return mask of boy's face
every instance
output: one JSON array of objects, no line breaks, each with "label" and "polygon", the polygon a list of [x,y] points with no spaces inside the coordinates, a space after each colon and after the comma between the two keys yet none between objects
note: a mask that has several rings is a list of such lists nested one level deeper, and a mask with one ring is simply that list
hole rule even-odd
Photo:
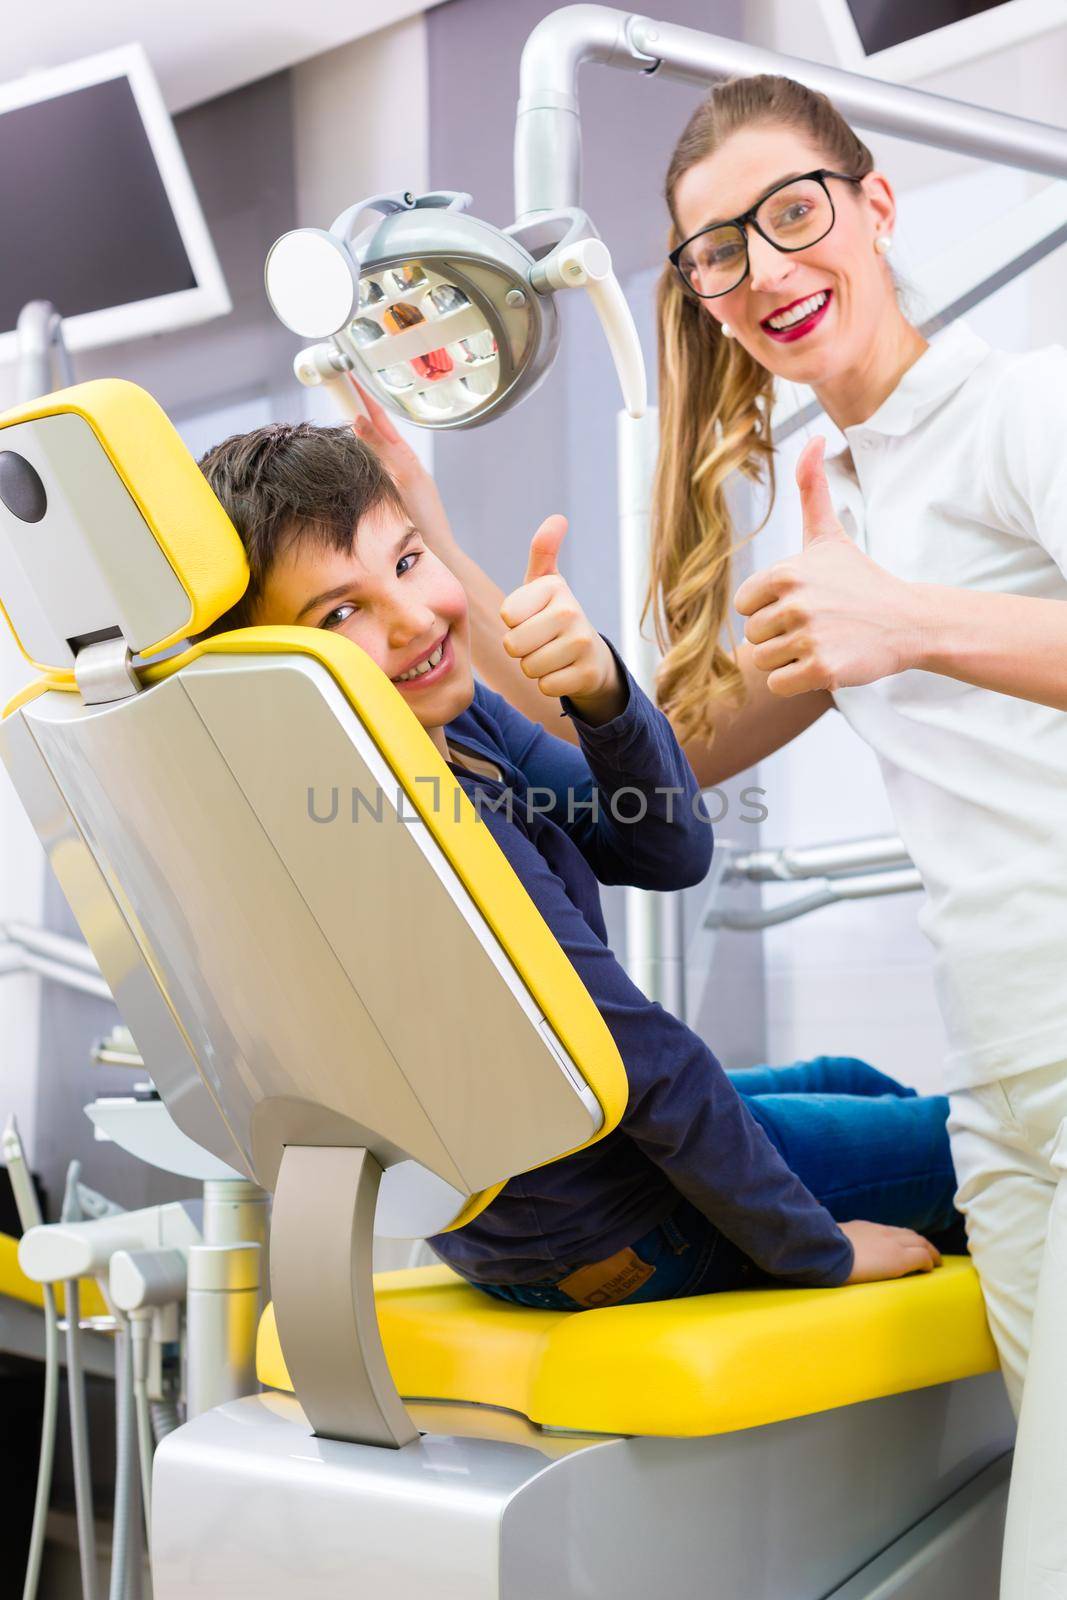
[{"label": "boy's face", "polygon": [[[270,570],[252,620],[257,625],[300,625],[327,628],[357,643],[391,679],[442,753],[446,755],[443,727],[469,706],[473,693],[467,597],[461,583],[427,547],[406,516],[382,504],[360,521],[349,553],[318,545],[313,537],[295,537]],[[435,663],[418,674],[411,669]]]}]

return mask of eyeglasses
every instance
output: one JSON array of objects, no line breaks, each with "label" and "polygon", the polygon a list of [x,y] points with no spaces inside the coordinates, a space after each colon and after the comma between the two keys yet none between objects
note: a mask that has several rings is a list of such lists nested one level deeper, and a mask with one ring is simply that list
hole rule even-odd
[{"label": "eyeglasses", "polygon": [[823,238],[832,229],[836,215],[825,179],[836,178],[859,185],[862,179],[827,169],[819,169],[779,184],[746,213],[729,221],[709,225],[678,246],[668,257],[688,289],[701,298],[713,298],[737,288],[749,271],[747,225],[752,224],[766,241],[785,254],[803,250]]}]

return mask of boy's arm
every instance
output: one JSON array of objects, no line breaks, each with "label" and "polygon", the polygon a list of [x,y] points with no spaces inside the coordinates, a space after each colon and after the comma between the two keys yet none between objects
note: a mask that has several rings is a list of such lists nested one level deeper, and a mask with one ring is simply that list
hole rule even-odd
[{"label": "boy's arm", "polygon": [[752,1116],[713,1054],[690,1029],[642,995],[569,898],[565,888],[520,826],[487,809],[483,818],[575,968],[610,1029],[628,1072],[629,1098],[621,1129],[665,1172],[674,1187],[765,1271],[794,1285],[833,1286],[845,1282],[853,1268],[853,1249],[846,1235],[788,1167]]},{"label": "boy's arm", "polygon": [[[503,642],[506,653],[521,661],[523,672],[538,683],[539,691],[572,716],[593,781],[587,794],[563,794],[552,815],[572,836],[602,881],[665,890],[689,886],[705,877],[713,853],[710,824],[692,774],[666,718],[653,707],[608,641],[594,628],[558,569],[559,550],[567,529],[566,519],[555,515],[546,520],[533,536],[524,582],[506,598],[500,613],[510,628]],[[560,765],[557,742],[543,736],[530,741],[521,764],[531,783],[551,790],[554,771],[538,774],[539,758],[548,755],[550,770]]]},{"label": "boy's arm", "polygon": [[572,837],[603,884],[628,884],[662,891],[687,887],[703,880],[710,868],[714,834],[695,779],[666,718],[649,700],[608,640],[604,640],[616,663],[625,696],[622,710],[611,720],[594,727],[579,716],[566,697],[559,703],[578,733],[580,748],[565,746],[496,695],[491,706],[508,756],[520,770],[547,814]]},{"label": "boy's arm", "polygon": [[591,726],[565,696],[560,703],[575,727],[602,806],[606,797],[609,826],[592,839],[592,814],[587,812],[589,834],[578,843],[596,849],[601,859],[600,881],[631,883],[654,889],[680,889],[703,881],[710,868],[714,844],[712,824],[693,773],[667,718],[649,699],[609,640],[604,639],[616,662],[626,697],[622,710],[609,722]]}]

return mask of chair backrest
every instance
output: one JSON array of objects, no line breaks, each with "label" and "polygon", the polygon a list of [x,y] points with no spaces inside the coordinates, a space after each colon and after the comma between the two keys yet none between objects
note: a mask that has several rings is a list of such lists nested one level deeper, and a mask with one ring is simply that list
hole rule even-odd
[{"label": "chair backrest", "polygon": [[507,1178],[600,1137],[618,1122],[625,1100],[625,1073],[607,1028],[556,940],[403,697],[357,645],[319,629],[256,628],[210,637],[162,660],[138,661],[205,629],[243,593],[248,571],[238,536],[162,409],[135,385],[110,380],[79,385],[0,416],[0,601],[21,649],[43,675],[12,701],[0,726],[0,753],[158,1089],[181,1128],[224,1160],[272,1188],[285,1145],[365,1146],[385,1169],[405,1167],[431,1199],[420,1232],[469,1220]]}]

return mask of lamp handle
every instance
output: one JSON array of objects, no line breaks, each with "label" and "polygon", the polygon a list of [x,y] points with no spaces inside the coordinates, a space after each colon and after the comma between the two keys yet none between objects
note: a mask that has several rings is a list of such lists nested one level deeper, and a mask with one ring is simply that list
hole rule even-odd
[{"label": "lamp handle", "polygon": [[587,289],[609,345],[621,388],[625,410],[633,418],[641,418],[647,410],[647,382],[643,355],[633,316],[613,268],[609,249],[599,237],[585,237],[562,245],[538,265],[551,288],[582,287]]},{"label": "lamp handle", "polygon": [[332,223],[329,231],[347,244],[351,242],[357,223],[366,212],[376,212],[381,219],[401,212],[419,208],[434,208],[462,211],[469,207],[472,197],[468,192],[440,190],[416,196],[413,191],[405,190],[376,195],[350,205]]},{"label": "lamp handle", "polygon": [[[643,354],[633,315],[610,261],[610,255],[604,247],[608,260],[608,270],[601,276],[590,273],[586,286],[608,342],[621,386],[624,407],[629,416],[636,419],[644,416],[647,409],[647,382]],[[601,241],[587,241],[591,244],[601,244]]]},{"label": "lamp handle", "polygon": [[345,417],[351,420],[368,415],[349,376],[351,364],[335,344],[322,343],[301,350],[293,360],[294,374],[304,387],[325,387]]}]

